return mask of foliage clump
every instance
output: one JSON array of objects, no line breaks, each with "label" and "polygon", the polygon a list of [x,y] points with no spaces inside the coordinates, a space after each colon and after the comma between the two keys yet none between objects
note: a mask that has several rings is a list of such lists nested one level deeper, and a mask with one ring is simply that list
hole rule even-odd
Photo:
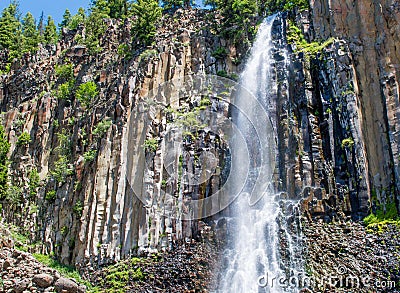
[{"label": "foliage clump", "polygon": [[321,43],[317,42],[307,42],[300,28],[297,27],[293,21],[289,20],[289,23],[287,35],[287,40],[289,44],[295,45],[295,51],[304,53],[307,59],[314,58],[320,53],[328,46],[334,42],[334,38],[330,38]]},{"label": "foliage clump", "polygon": [[99,122],[95,128],[92,133],[94,136],[99,138],[103,137],[106,132],[107,132],[110,127],[112,123],[113,122],[109,119],[104,119],[104,120]]},{"label": "foliage clump", "polygon": [[18,138],[17,143],[15,143],[19,146],[23,146],[27,145],[31,143],[31,137],[27,132],[23,132]]},{"label": "foliage clump", "polygon": [[77,100],[81,103],[81,105],[85,107],[89,106],[92,101],[98,96],[99,92],[97,88],[97,86],[93,81],[89,81],[89,82],[84,83],[79,86],[76,92],[76,96]]}]

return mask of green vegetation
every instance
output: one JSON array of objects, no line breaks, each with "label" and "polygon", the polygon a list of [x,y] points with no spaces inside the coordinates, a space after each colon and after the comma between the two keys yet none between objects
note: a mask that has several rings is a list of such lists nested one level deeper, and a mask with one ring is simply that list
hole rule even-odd
[{"label": "green vegetation", "polygon": [[138,61],[140,62],[144,60],[144,61],[148,61],[148,60],[157,56],[157,50],[151,49],[150,49],[143,51],[139,56]]},{"label": "green vegetation", "polygon": [[316,58],[317,54],[323,52],[323,49],[334,42],[333,37],[321,43],[315,42],[308,43],[305,38],[301,30],[296,26],[294,22],[289,20],[289,24],[287,36],[287,40],[289,44],[294,44],[296,47],[296,52],[303,52],[307,58]]},{"label": "green vegetation", "polygon": [[219,47],[214,51],[212,52],[212,56],[218,59],[222,59],[226,57],[228,53],[227,50],[223,47]]},{"label": "green vegetation", "polygon": [[24,18],[22,22],[22,51],[23,53],[30,52],[36,52],[38,48],[39,38],[39,33],[37,30],[34,17],[33,16],[29,11]]},{"label": "green vegetation", "polygon": [[371,213],[363,220],[365,225],[367,225],[368,232],[373,232],[375,229],[379,233],[383,232],[386,229],[387,225],[394,225],[400,228],[400,217],[396,207],[395,201],[391,203],[387,204],[385,209],[382,205],[379,206],[375,213]]},{"label": "green vegetation", "polygon": [[127,44],[120,44],[117,51],[119,56],[122,58],[127,59],[131,59],[133,57],[131,47]]},{"label": "green vegetation", "polygon": [[36,253],[32,255],[35,257],[36,261],[37,260],[43,264],[58,271],[63,277],[75,279],[76,282],[83,284],[87,286],[89,290],[94,290],[95,288],[87,281],[83,279],[82,278],[79,273],[73,266],[69,266],[61,264],[60,262],[48,255],[40,254]]},{"label": "green vegetation", "polygon": [[103,281],[102,287],[107,288],[107,292],[114,292],[121,293],[126,292],[126,288],[129,286],[129,282],[136,281],[143,281],[146,276],[142,271],[140,267],[136,267],[138,263],[144,262],[145,261],[138,258],[132,258],[132,259],[125,261],[109,267],[105,271],[106,275]]},{"label": "green vegetation", "polygon": [[44,43],[47,44],[56,44],[58,40],[58,37],[57,28],[53,19],[51,16],[48,16],[47,23],[45,27],[43,36],[44,38]]},{"label": "green vegetation", "polygon": [[22,189],[18,186],[8,186],[6,197],[7,202],[13,207],[15,207],[21,204],[23,199],[22,194]]},{"label": "green vegetation", "polygon": [[158,146],[158,140],[155,138],[149,138],[151,139],[146,139],[143,146],[146,151],[149,152],[155,152],[157,150]]},{"label": "green vegetation", "polygon": [[25,146],[31,143],[31,137],[27,132],[23,132],[18,138],[17,142],[17,146]]},{"label": "green vegetation", "polygon": [[99,122],[95,128],[92,133],[93,135],[94,136],[99,138],[103,137],[106,132],[107,132],[110,127],[112,123],[112,121],[111,120],[107,118],[100,122]]},{"label": "green vegetation", "polygon": [[6,197],[8,188],[8,163],[7,156],[10,149],[10,144],[7,139],[4,128],[1,124],[0,126],[0,199],[4,199]]},{"label": "green vegetation", "polygon": [[67,9],[66,9],[63,15],[63,18],[60,24],[59,23],[59,27],[60,29],[68,27],[71,21],[71,18],[72,16],[69,10]]},{"label": "green vegetation", "polygon": [[93,81],[89,81],[89,82],[84,83],[79,86],[76,92],[76,97],[83,107],[85,107],[89,106],[92,101],[97,97],[99,93],[97,87],[97,86]]},{"label": "green vegetation", "polygon": [[74,81],[71,80],[60,85],[56,93],[57,98],[64,100],[69,100],[71,99],[71,95],[75,84]]},{"label": "green vegetation", "polygon": [[39,173],[38,173],[37,169],[32,169],[29,174],[29,194],[31,198],[32,198],[37,195],[37,188],[39,187],[40,181]]},{"label": "green vegetation", "polygon": [[269,0],[262,3],[260,8],[262,11],[266,11],[268,14],[272,14],[281,11],[290,11],[296,8],[300,11],[306,10],[309,9],[309,1],[307,0]]},{"label": "green vegetation", "polygon": [[71,63],[65,63],[67,64],[57,65],[56,65],[55,69],[55,73],[58,78],[63,80],[68,81],[72,79],[73,77],[73,67]]},{"label": "green vegetation", "polygon": [[67,156],[63,155],[61,155],[57,161],[56,160],[54,170],[51,171],[51,174],[56,181],[60,183],[64,183],[66,182],[66,178],[74,173],[74,170],[68,160]]},{"label": "green vegetation", "polygon": [[6,65],[6,71],[8,71],[10,67],[10,63],[12,62],[14,58],[19,58],[22,54],[21,50],[22,46],[22,26],[18,18],[18,7],[17,2],[13,2],[3,10],[0,19],[0,49],[9,49],[9,64]]},{"label": "green vegetation", "polygon": [[234,40],[237,45],[243,42],[246,42],[255,35],[254,19],[257,14],[258,10],[257,2],[254,0],[206,0],[205,3],[206,5],[210,5],[215,8],[220,12],[223,17],[223,22],[221,26],[222,31],[221,32],[223,36],[230,38]]},{"label": "green vegetation", "polygon": [[351,148],[354,144],[354,140],[351,138],[346,138],[342,140],[341,145],[342,149],[346,148],[347,147]]},{"label": "green vegetation", "polygon": [[152,45],[156,31],[156,26],[157,22],[161,19],[162,15],[162,9],[159,5],[158,1],[154,0],[139,0],[132,4],[132,8],[133,14],[137,16],[137,19],[135,23],[132,28],[131,34],[140,41],[140,45],[145,46]]},{"label": "green vegetation", "polygon": [[46,191],[45,199],[49,201],[54,201],[56,198],[56,192],[55,190],[51,190],[47,192]]},{"label": "green vegetation", "polygon": [[90,150],[86,152],[85,152],[83,156],[84,156],[84,160],[86,163],[94,161],[97,155],[97,150]]},{"label": "green vegetation", "polygon": [[69,29],[73,30],[77,28],[80,24],[84,24],[86,19],[86,14],[84,8],[80,7],[78,10],[77,15],[76,13],[73,17],[69,15],[69,19],[64,18],[68,16],[67,10],[64,14],[63,22],[66,21],[67,25],[66,27]]},{"label": "green vegetation", "polygon": [[77,201],[73,207],[73,211],[79,218],[82,215],[83,209],[84,208],[83,203],[79,200],[77,200]]}]

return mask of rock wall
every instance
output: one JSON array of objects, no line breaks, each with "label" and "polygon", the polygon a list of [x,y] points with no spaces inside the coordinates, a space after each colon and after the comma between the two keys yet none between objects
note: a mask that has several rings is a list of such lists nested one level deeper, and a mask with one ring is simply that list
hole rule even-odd
[{"label": "rock wall", "polygon": [[[20,61],[13,64],[11,73],[1,77],[0,99],[4,126],[12,145],[10,153],[10,184],[14,187],[15,201],[2,200],[2,217],[29,232],[32,238],[32,251],[53,252],[65,263],[97,265],[118,260],[132,254],[149,253],[157,249],[167,249],[182,240],[194,238],[205,225],[190,214],[185,217],[185,199],[207,197],[224,182],[224,162],[229,152],[223,138],[224,133],[214,133],[209,129],[193,132],[182,138],[171,136],[170,142],[180,144],[174,158],[169,158],[172,149],[160,143],[165,134],[172,133],[168,115],[185,115],[195,110],[199,113],[208,107],[226,118],[229,104],[219,102],[217,98],[209,97],[205,104],[200,105],[202,96],[181,89],[179,83],[190,81],[193,74],[222,72],[229,76],[238,70],[240,55],[245,53],[246,46],[242,44],[236,46],[218,36],[215,29],[219,17],[197,10],[178,10],[173,17],[165,15],[159,28],[154,46],[143,49],[131,50],[129,54],[122,52],[120,44],[130,44],[130,22],[108,21],[108,29],[100,41],[101,52],[92,54],[77,41],[85,32],[83,26],[74,31],[63,31],[62,41],[55,47],[41,48],[36,56],[27,55]],[[57,99],[58,88],[65,80],[56,74],[56,65],[71,63],[77,84],[93,80],[101,92],[89,105],[82,105],[75,97],[75,92],[67,99]],[[156,101],[166,103],[172,112],[167,115],[159,110],[143,112],[144,107],[151,108],[153,104],[147,100],[155,88],[170,80],[174,80],[163,88],[179,99]],[[210,154],[217,160],[218,168],[209,168],[198,164],[198,157],[205,153]],[[17,141],[23,132],[30,134],[31,142],[22,144]],[[190,184],[189,177],[197,180],[206,173],[208,177],[199,184]],[[32,175],[37,169],[40,179],[38,186],[33,185]],[[163,209],[176,208],[176,213],[164,215]],[[202,114],[195,118],[202,122],[212,119]],[[223,55],[213,54],[220,48],[226,48]]]},{"label": "rock wall", "polygon": [[[390,205],[396,204],[399,211],[398,168],[398,101],[398,69],[399,62],[396,44],[399,27],[399,10],[397,1],[311,1],[311,11],[295,12],[283,17],[295,18],[295,24],[309,42],[317,42],[321,44],[330,38],[334,39],[313,56],[299,48],[294,44],[289,45],[289,63],[286,74],[279,76],[276,115],[279,150],[279,177],[279,189],[288,193],[292,198],[303,198],[303,209],[310,218],[321,217],[328,221],[349,216],[358,221],[369,213],[370,208],[388,210]],[[283,35],[290,34],[288,21],[284,21]]]}]

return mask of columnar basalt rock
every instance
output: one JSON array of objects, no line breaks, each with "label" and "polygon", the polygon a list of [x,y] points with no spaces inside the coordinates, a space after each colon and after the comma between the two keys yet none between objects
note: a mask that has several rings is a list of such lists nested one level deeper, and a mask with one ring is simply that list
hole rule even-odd
[{"label": "columnar basalt rock", "polygon": [[[159,249],[167,249],[180,240],[198,237],[197,220],[164,216],[161,212],[168,204],[177,206],[177,202],[165,203],[164,193],[194,197],[207,197],[211,191],[217,190],[224,180],[220,167],[208,170],[206,166],[200,166],[196,161],[201,154],[207,152],[222,163],[229,151],[222,138],[204,129],[195,138],[184,141],[179,154],[174,158],[172,172],[183,172],[183,181],[169,179],[164,160],[167,150],[159,144],[155,150],[142,150],[147,140],[161,141],[169,126],[166,116],[159,114],[147,124],[141,115],[141,106],[154,89],[170,80],[188,80],[193,73],[214,74],[222,70],[228,74],[235,73],[238,68],[231,61],[246,47],[237,48],[211,31],[214,22],[205,20],[206,13],[199,10],[178,10],[173,17],[167,15],[163,18],[154,46],[141,50],[132,50],[134,57],[120,56],[119,44],[130,44],[130,22],[109,21],[107,30],[100,40],[101,52],[93,55],[76,40],[85,33],[82,26],[73,31],[64,30],[61,42],[55,47],[40,48],[38,55],[24,57],[13,69],[10,74],[2,76],[0,93],[3,119],[12,147],[10,152],[12,163],[10,170],[11,184],[19,187],[19,202],[15,205],[4,203],[2,212],[7,221],[18,224],[30,231],[33,241],[38,241],[37,247],[32,249],[47,253],[55,252],[63,263],[98,265],[115,261],[135,253],[149,253]],[[74,77],[78,84],[93,81],[97,84],[99,95],[89,106],[82,105],[71,95],[65,99],[58,98],[58,87],[64,81],[55,75],[55,66],[72,63]],[[194,93],[187,92],[185,99],[166,101],[175,110],[186,108],[190,111],[199,105]],[[211,172],[206,181],[197,188],[184,181],[187,171],[197,176]],[[34,195],[30,195],[30,174],[36,169],[40,177],[40,186]],[[218,106],[218,100],[212,100],[210,106],[226,118],[229,104]],[[30,134],[31,142],[23,146],[16,143],[23,132]],[[228,47],[224,56],[215,59],[213,52],[221,47]],[[171,96],[179,97],[179,84],[171,83]],[[61,153],[68,157],[64,165],[60,164]],[[56,179],[56,169],[61,177]],[[199,119],[210,119],[203,115]]]}]

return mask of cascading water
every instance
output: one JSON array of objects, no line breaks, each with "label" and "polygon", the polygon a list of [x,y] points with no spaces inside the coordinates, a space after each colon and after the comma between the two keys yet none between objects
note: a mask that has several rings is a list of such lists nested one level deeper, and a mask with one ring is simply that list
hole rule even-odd
[{"label": "cascading water", "polygon": [[[237,127],[247,144],[247,149],[243,148],[242,141],[233,139],[231,146],[233,151],[232,162],[232,168],[239,183],[241,177],[245,176],[243,165],[248,162],[248,173],[249,179],[242,189],[242,193],[238,196],[231,210],[233,214],[228,227],[233,236],[224,254],[225,260],[225,266],[217,292],[222,293],[282,292],[287,291],[278,285],[278,278],[284,275],[280,253],[280,238],[286,231],[287,222],[281,207],[285,205],[266,184],[257,184],[257,179],[271,182],[274,166],[273,161],[275,150],[273,128],[269,120],[265,120],[266,115],[271,107],[270,103],[277,90],[274,69],[272,30],[276,16],[271,16],[261,24],[247,64],[241,78],[240,86],[246,90],[239,91],[235,103],[238,109],[236,113],[232,115]],[[247,89],[255,98],[251,99],[245,98],[243,94]],[[286,235],[288,246],[296,242],[290,235]],[[232,190],[238,190],[235,186]],[[290,248],[286,250],[294,250]]]}]

